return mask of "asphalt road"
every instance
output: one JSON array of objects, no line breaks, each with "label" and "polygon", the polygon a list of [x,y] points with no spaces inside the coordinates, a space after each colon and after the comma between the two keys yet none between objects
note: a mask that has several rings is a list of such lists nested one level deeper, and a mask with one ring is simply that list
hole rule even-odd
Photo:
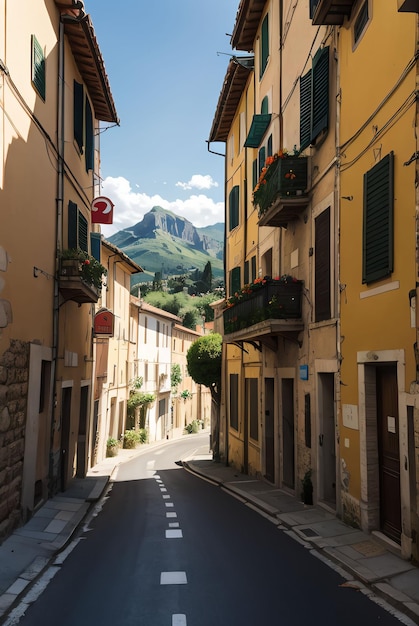
[{"label": "asphalt road", "polygon": [[299,626],[310,624],[324,626],[395,626],[401,623],[360,592],[343,584],[345,580],[268,520],[219,488],[195,476],[175,463],[208,439],[208,435],[201,434],[151,450],[120,466],[116,479],[97,513],[86,525],[66,558],[51,570],[52,580],[20,621],[20,626]]}]

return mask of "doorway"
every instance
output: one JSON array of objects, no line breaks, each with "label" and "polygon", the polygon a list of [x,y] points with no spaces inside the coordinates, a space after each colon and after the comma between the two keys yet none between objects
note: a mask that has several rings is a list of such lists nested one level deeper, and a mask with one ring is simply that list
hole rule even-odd
[{"label": "doorway", "polygon": [[274,378],[265,378],[265,460],[265,478],[270,482],[275,483],[275,456],[274,433],[274,408],[275,404],[274,397]]},{"label": "doorway", "polygon": [[283,479],[283,484],[291,489],[295,489],[295,453],[294,449],[295,443],[295,437],[294,432],[295,428],[294,409],[294,380],[290,378],[283,378],[281,387],[282,395],[282,451],[283,465],[282,469]]},{"label": "doorway", "polygon": [[380,527],[383,533],[400,544],[401,540],[401,506],[400,473],[399,428],[398,399],[397,372],[396,365],[382,365],[376,367],[377,430],[378,442],[379,470],[380,516]]},{"label": "doorway", "polygon": [[68,474],[70,438],[71,403],[72,393],[72,387],[62,387],[61,414],[61,492],[66,490],[68,479]]},{"label": "doorway", "polygon": [[77,477],[83,478],[86,476],[87,468],[86,441],[87,425],[88,411],[89,385],[85,385],[81,387],[80,404],[80,410],[79,425],[77,443],[77,462],[76,473]]},{"label": "doorway", "polygon": [[336,455],[335,408],[334,373],[319,373],[318,378],[319,410],[319,456],[320,496],[321,500],[335,509],[336,507]]}]

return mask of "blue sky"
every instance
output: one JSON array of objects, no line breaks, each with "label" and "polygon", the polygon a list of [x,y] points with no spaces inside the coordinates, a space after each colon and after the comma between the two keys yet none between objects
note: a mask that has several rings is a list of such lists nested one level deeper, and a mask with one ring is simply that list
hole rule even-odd
[{"label": "blue sky", "polygon": [[[186,218],[199,227],[224,221],[224,158],[208,153],[207,142],[231,53],[230,38],[240,0],[189,0],[150,2],[127,0],[121,3],[110,0],[85,0],[85,11],[90,14],[103,57],[121,125],[101,133],[101,173],[103,180],[101,195],[107,195],[115,204],[113,226],[101,226],[105,237],[136,223],[154,206],[158,205]],[[224,153],[224,143],[210,146],[214,150]]]}]

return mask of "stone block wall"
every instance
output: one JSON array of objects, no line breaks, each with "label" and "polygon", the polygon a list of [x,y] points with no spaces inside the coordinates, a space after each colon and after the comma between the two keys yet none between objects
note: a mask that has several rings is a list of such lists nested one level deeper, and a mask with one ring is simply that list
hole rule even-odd
[{"label": "stone block wall", "polygon": [[29,369],[29,344],[18,340],[11,340],[9,348],[0,357],[0,542],[8,536],[21,522],[21,511],[20,504],[21,500],[26,418]]}]

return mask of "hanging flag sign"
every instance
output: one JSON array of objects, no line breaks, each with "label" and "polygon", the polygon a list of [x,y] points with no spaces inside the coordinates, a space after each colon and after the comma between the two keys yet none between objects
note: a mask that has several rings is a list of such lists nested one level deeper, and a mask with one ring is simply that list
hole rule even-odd
[{"label": "hanging flag sign", "polygon": [[110,199],[106,197],[98,197],[93,200],[91,205],[92,217],[92,223],[107,224],[113,224],[113,211],[114,205]]}]

